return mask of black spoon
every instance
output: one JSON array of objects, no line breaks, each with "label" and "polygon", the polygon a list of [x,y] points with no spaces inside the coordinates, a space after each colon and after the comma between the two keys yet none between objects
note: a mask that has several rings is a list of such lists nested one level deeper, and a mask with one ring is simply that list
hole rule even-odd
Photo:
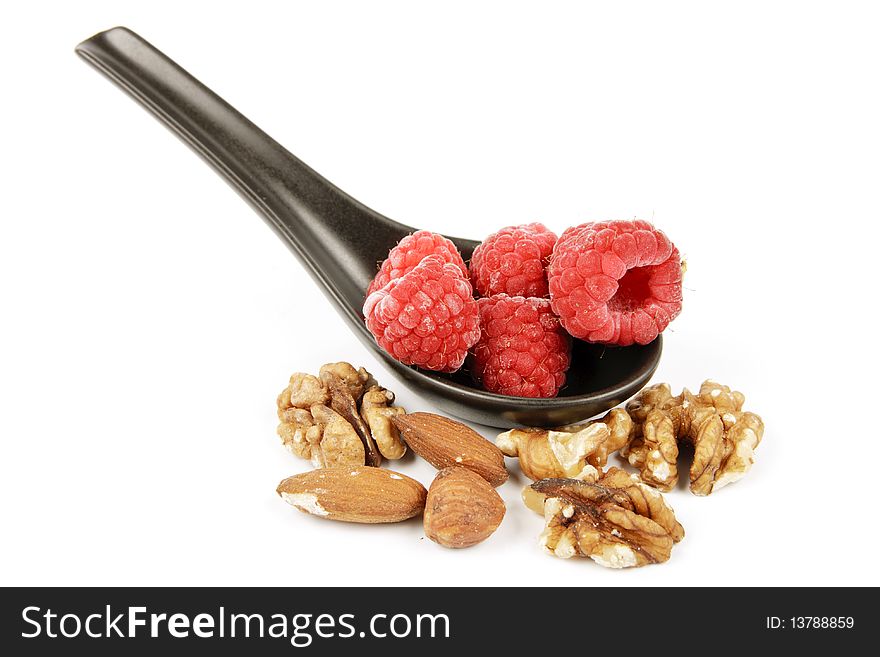
[{"label": "black spoon", "polygon": [[[313,171],[196,79],[132,31],[119,27],[95,35],[77,46],[77,53],[135,98],[201,155],[258,210],[307,268],[362,342],[376,353],[393,373],[440,409],[470,421],[492,426],[556,426],[575,422],[603,412],[632,396],[646,384],[657,367],[661,351],[661,337],[647,345],[613,349],[574,340],[573,358],[566,385],[556,399],[533,399],[501,396],[478,389],[464,370],[449,376],[421,370],[401,364],[379,348],[365,327],[361,311],[367,286],[392,245],[415,229],[388,219],[361,204]],[[467,261],[478,242],[451,237]]]}]

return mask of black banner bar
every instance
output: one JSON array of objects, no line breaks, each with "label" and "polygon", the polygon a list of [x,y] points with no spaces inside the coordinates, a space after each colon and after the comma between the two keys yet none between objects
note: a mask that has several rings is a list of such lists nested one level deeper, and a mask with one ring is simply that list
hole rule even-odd
[{"label": "black banner bar", "polygon": [[631,654],[711,654],[716,648],[805,647],[812,649],[853,647],[878,634],[874,589],[634,588],[381,588],[8,588],[2,590],[1,639],[5,654],[60,654],[71,649],[86,649],[90,655],[118,655],[119,651],[141,646],[162,651],[162,655],[189,654],[195,649],[257,650],[259,654],[288,654],[303,650],[311,654],[339,654],[343,650],[380,649],[385,655],[491,646],[493,654],[506,649],[518,654],[579,654],[602,648],[617,648]]}]

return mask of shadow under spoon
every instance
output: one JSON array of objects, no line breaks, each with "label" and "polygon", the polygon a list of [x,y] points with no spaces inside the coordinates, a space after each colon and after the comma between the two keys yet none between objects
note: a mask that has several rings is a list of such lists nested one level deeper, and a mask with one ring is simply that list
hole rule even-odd
[{"label": "shadow under spoon", "polygon": [[[119,26],[96,35],[78,45],[75,52],[127,92],[193,148],[255,208],[296,255],[364,345],[373,351],[393,374],[441,410],[464,419],[490,426],[555,426],[576,422],[602,412],[631,397],[647,383],[657,366],[661,352],[661,337],[647,346],[606,347],[575,340],[568,382],[556,399],[534,399],[502,396],[478,389],[464,370],[448,376],[400,364],[379,348],[365,326],[361,312],[366,288],[391,247],[401,238],[417,229],[391,220],[364,206],[312,170],[195,78],[132,31]],[[478,242],[451,237],[467,261]]]}]

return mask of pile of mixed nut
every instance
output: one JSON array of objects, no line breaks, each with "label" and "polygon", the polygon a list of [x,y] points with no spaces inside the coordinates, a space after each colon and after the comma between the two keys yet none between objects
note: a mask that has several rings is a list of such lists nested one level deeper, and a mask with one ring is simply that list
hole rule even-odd
[{"label": "pile of mixed nut", "polygon": [[[425,536],[445,547],[464,548],[484,541],[498,528],[506,512],[505,505],[495,489],[509,478],[504,456],[517,457],[522,473],[534,482],[522,491],[524,506],[543,515],[545,526],[538,541],[546,552],[562,558],[582,556],[614,569],[668,561],[673,545],[684,538],[684,530],[660,492],[677,486],[679,446],[686,443],[694,450],[689,472],[690,492],[704,497],[741,478],[754,463],[754,452],[764,433],[760,416],[743,410],[744,395],[712,381],[705,381],[696,395],[686,389],[674,397],[668,384],[650,385],[623,408],[614,408],[600,419],[555,429],[521,428],[499,434],[494,444],[463,423],[433,413],[408,413],[394,404],[395,395],[379,385],[366,370],[346,363],[324,364],[317,376],[296,372],[278,398],[279,434],[285,446],[296,456],[311,460],[317,469],[284,479],[276,490],[285,501],[304,512],[327,519],[364,523],[393,523],[423,514]],[[408,476],[380,467],[382,459],[399,460],[410,449],[439,470],[429,489]],[[607,464],[614,452],[638,470],[637,475]]]}]

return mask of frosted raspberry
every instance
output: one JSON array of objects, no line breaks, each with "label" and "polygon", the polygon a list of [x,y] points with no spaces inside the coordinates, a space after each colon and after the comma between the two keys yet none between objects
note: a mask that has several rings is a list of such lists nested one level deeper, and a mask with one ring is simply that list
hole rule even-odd
[{"label": "frosted raspberry", "polygon": [[545,269],[556,241],[556,235],[539,222],[525,225],[506,227],[488,237],[474,250],[470,265],[471,280],[477,293],[482,296],[504,293],[512,296],[545,297],[548,293]]},{"label": "frosted raspberry", "polygon": [[617,345],[646,344],[654,340],[682,310],[682,270],[679,252],[665,235],[648,222],[636,220],[589,223],[567,229],[557,241],[548,271],[551,305],[565,328],[572,336],[592,342]]},{"label": "frosted raspberry", "polygon": [[402,363],[442,372],[453,372],[461,367],[469,350],[480,337],[478,309],[470,283],[457,265],[444,262],[442,255],[429,255],[411,270],[368,296],[363,309],[367,327],[384,350]]},{"label": "frosted raspberry", "polygon": [[498,294],[491,297],[478,299],[481,328],[480,340],[472,352],[470,363],[471,375],[487,390],[505,395],[527,397],[554,397],[565,382],[565,375],[570,363],[571,339],[561,327],[558,318],[553,314],[548,299],[513,297],[503,294]]},{"label": "frosted raspberry", "polygon": [[440,255],[445,262],[453,264],[459,267],[465,276],[467,276],[467,268],[454,243],[444,236],[424,230],[420,230],[405,237],[390,251],[387,259],[383,261],[378,272],[368,288],[367,295],[382,288],[392,280],[398,278],[411,271],[428,255]]}]

